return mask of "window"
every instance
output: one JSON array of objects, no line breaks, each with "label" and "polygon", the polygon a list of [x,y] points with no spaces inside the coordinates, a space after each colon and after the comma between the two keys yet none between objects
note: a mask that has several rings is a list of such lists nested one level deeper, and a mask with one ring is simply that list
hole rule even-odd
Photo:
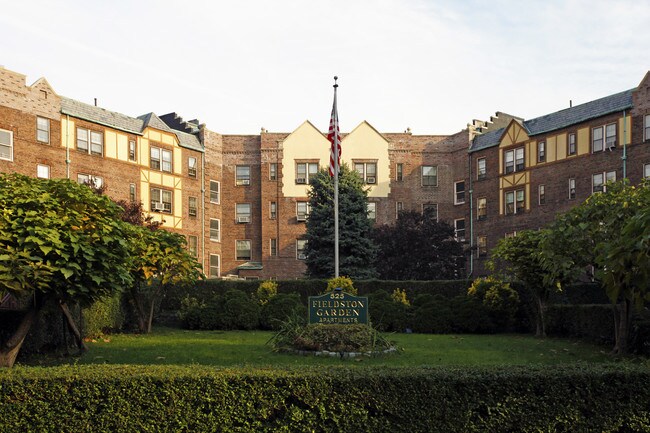
[{"label": "window", "polygon": [[318,163],[311,163],[301,162],[296,164],[296,184],[309,184],[311,179],[317,174],[318,170]]},{"label": "window", "polygon": [[216,254],[210,254],[209,259],[209,277],[214,278],[216,278],[220,276],[220,256]]},{"label": "window", "polygon": [[455,195],[454,199],[454,203],[455,205],[464,204],[465,202],[465,186],[464,181],[459,181],[454,183]]},{"label": "window", "polygon": [[541,141],[539,142],[538,143],[538,149],[537,162],[542,163],[546,161],[546,148],[545,141]]},{"label": "window", "polygon": [[465,240],[465,220],[463,219],[457,219],[455,220],[454,221],[454,235],[455,239],[459,242],[464,242]]},{"label": "window", "polygon": [[14,132],[0,129],[0,159],[12,161],[13,159],[13,133]]},{"label": "window", "polygon": [[309,208],[309,203],[305,201],[298,201],[296,204],[296,212],[297,220],[300,221],[306,221],[307,218],[309,214],[310,206]]},{"label": "window", "polygon": [[483,257],[487,255],[487,237],[485,236],[478,236],[477,239],[477,251],[478,257]]},{"label": "window", "polygon": [[210,222],[210,230],[209,234],[210,236],[210,240],[216,242],[220,242],[220,220],[218,219],[212,219],[211,217]]},{"label": "window", "polygon": [[277,180],[277,163],[270,163],[269,168],[269,178],[272,182],[273,181]]},{"label": "window", "polygon": [[427,203],[422,205],[422,209],[423,214],[431,214],[433,218],[437,221],[438,219],[438,205],[436,204]]},{"label": "window", "polygon": [[507,151],[504,153],[505,157],[505,174],[524,170],[525,166],[524,161],[524,147],[519,148]]},{"label": "window", "polygon": [[306,259],[306,255],[305,251],[307,244],[307,240],[303,240],[299,239],[296,242],[296,258],[299,260],[304,260]]},{"label": "window", "polygon": [[396,166],[396,181],[400,181],[399,182],[403,181],[403,163],[397,163]]},{"label": "window", "polygon": [[517,233],[517,231],[512,231],[514,232],[509,232],[504,234],[504,237],[507,238],[512,238],[516,237]]},{"label": "window", "polygon": [[196,257],[198,256],[198,247],[197,249],[198,244],[198,240],[197,236],[190,235],[189,237],[188,235],[188,250],[191,256]]},{"label": "window", "polygon": [[485,220],[487,217],[487,199],[485,198],[478,198],[477,201],[477,219],[480,220]]},{"label": "window", "polygon": [[157,188],[151,188],[151,211],[156,211],[170,213],[172,212],[172,192],[170,191]]},{"label": "window", "polygon": [[643,177],[646,178],[650,178],[650,164],[644,164],[643,169]]},{"label": "window", "polygon": [[616,124],[612,123],[605,126],[596,127],[592,129],[592,152],[596,152],[600,151],[609,150],[616,146]]},{"label": "window", "polygon": [[368,202],[367,205],[367,213],[368,219],[375,221],[376,219],[376,202]]},{"label": "window", "polygon": [[135,161],[136,159],[136,141],[132,140],[130,140],[129,143],[129,160],[131,161]]},{"label": "window", "polygon": [[576,153],[576,134],[574,133],[569,133],[568,136],[568,147],[567,151],[568,155],[575,155]]},{"label": "window", "polygon": [[365,184],[376,184],[377,182],[376,172],[377,166],[376,162],[356,162],[354,165],[356,170],[360,175],[363,180]]},{"label": "window", "polygon": [[270,219],[276,219],[277,217],[277,203],[275,202],[270,202]]},{"label": "window", "polygon": [[236,223],[251,223],[251,203],[236,203]]},{"label": "window", "polygon": [[150,167],[153,169],[159,170],[167,172],[172,172],[172,153],[171,151],[155,147],[150,147]]},{"label": "window", "polygon": [[616,182],[616,172],[614,171],[607,172],[599,173],[592,175],[592,193],[598,192],[602,192],[606,191],[606,182]]},{"label": "window", "polygon": [[210,192],[210,203],[217,204],[221,203],[220,202],[220,182],[218,181],[210,180],[210,186],[209,184]]},{"label": "window", "polygon": [[505,214],[507,215],[520,213],[524,211],[525,207],[525,193],[523,189],[519,190],[505,192]]},{"label": "window", "polygon": [[477,179],[480,180],[485,179],[487,173],[486,168],[486,159],[484,158],[479,158],[477,161]]},{"label": "window", "polygon": [[650,114],[644,116],[644,136],[646,141],[649,141],[650,139]]},{"label": "window", "polygon": [[83,174],[79,173],[77,178],[77,182],[80,184],[91,185],[96,188],[101,188],[103,184],[103,178],[98,176],[88,175],[90,174]]},{"label": "window", "polygon": [[574,178],[570,178],[569,181],[569,200],[577,198],[576,197],[576,179]]},{"label": "window", "polygon": [[544,205],[545,203],[545,185],[539,185],[538,188],[538,201],[539,205]]},{"label": "window", "polygon": [[42,117],[37,117],[37,139],[39,142],[48,143],[50,142],[50,120]]},{"label": "window", "polygon": [[45,179],[49,179],[50,177],[50,167],[46,165],[37,164],[37,177],[40,178]]},{"label": "window", "polygon": [[195,157],[189,157],[188,160],[188,176],[194,178],[198,177],[197,176],[197,158]]},{"label": "window", "polygon": [[277,256],[277,239],[275,238],[271,238],[270,241],[270,256]]},{"label": "window", "polygon": [[129,197],[131,202],[135,202],[136,200],[136,185],[135,183],[131,183],[129,186]]},{"label": "window", "polygon": [[251,240],[236,240],[236,260],[251,260]]},{"label": "window", "polygon": [[403,202],[396,202],[396,218],[399,218],[400,213],[403,211]]},{"label": "window", "polygon": [[438,186],[437,171],[438,166],[422,166],[422,186]]},{"label": "window", "polygon": [[195,197],[191,197],[191,195],[188,199],[188,215],[191,217],[196,217],[197,215],[197,198]]},{"label": "window", "polygon": [[236,166],[236,185],[241,186],[246,186],[250,185],[250,166],[246,165],[247,166],[238,166],[240,165]]},{"label": "window", "polygon": [[96,155],[103,155],[103,136],[101,133],[82,128],[77,128],[77,149],[80,151]]}]

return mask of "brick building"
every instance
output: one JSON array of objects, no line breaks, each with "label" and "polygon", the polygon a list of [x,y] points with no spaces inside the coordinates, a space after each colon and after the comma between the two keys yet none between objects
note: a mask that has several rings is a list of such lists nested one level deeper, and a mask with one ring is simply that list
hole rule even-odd
[{"label": "brick building", "polygon": [[[107,185],[107,194],[117,199],[142,201],[145,210],[163,223],[164,228],[186,235],[189,247],[210,277],[297,278],[304,274],[305,221],[309,213],[307,194],[310,176],[329,164],[329,143],[323,133],[307,120],[290,133],[271,133],[263,129],[258,135],[224,135],[211,131],[197,120],[184,121],[176,112],[158,116],[152,112],[135,118],[57,95],[44,78],[27,87],[24,76],[0,67],[0,171],[43,177],[67,177],[82,182],[91,179]],[[342,160],[360,173],[369,189],[369,215],[377,224],[394,223],[400,210],[435,209],[439,218],[455,225],[457,237],[466,241],[472,254],[468,266],[473,275],[484,273],[483,259],[500,238],[527,228],[537,228],[601,188],[606,179],[629,177],[633,183],[650,174],[650,79],[647,75],[637,88],[527,121],[498,111],[489,121],[474,121],[465,129],[453,135],[413,135],[410,130],[400,133],[380,133],[366,121],[342,136]]]}]

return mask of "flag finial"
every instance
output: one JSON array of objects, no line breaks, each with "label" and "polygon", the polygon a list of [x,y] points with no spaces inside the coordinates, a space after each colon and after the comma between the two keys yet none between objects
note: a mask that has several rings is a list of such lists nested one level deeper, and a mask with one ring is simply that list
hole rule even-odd
[{"label": "flag finial", "polygon": [[338,80],[338,76],[334,76],[335,83],[333,87],[336,88],[338,87],[337,80]]}]

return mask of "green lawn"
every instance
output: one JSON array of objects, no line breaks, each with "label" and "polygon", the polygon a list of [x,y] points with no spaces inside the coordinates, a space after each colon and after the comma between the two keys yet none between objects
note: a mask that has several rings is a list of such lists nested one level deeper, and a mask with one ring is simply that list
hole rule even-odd
[{"label": "green lawn", "polygon": [[252,331],[192,331],[157,327],[151,335],[120,334],[111,336],[88,343],[89,351],[80,358],[64,359],[62,363],[95,364],[138,364],[142,365],[159,364],[198,364],[225,367],[245,366],[252,367],[278,367],[308,365],[405,366],[460,365],[526,365],[613,362],[613,358],[607,355],[607,348],[576,341],[557,339],[539,339],[526,335],[440,335],[418,334],[389,334],[388,339],[395,341],[402,351],[395,355],[348,360],[274,353],[266,343],[272,336],[272,332]]}]

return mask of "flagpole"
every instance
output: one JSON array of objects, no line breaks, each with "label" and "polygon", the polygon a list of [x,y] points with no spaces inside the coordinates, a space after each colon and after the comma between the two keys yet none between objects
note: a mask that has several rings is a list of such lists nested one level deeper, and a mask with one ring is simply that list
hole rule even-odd
[{"label": "flagpole", "polygon": [[[335,278],[339,278],[339,202],[338,198],[339,188],[339,172],[340,168],[339,145],[339,131],[337,130],[334,135],[335,162],[334,179],[334,228],[335,246],[334,250],[335,272]],[[335,128],[338,128],[338,114],[336,104],[338,84],[336,82],[339,77],[335,76],[334,90],[334,109],[336,117],[336,123]]]}]

